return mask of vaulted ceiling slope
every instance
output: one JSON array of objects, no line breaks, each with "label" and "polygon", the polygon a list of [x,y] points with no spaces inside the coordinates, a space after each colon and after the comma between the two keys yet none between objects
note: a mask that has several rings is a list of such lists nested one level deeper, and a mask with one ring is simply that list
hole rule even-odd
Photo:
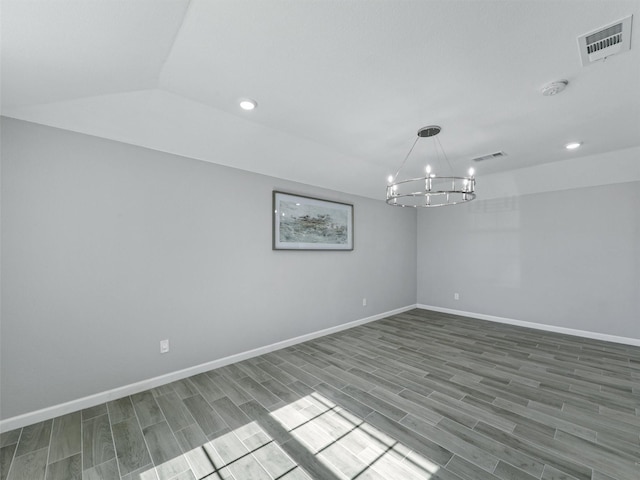
[{"label": "vaulted ceiling slope", "polygon": [[[631,50],[587,66],[581,64],[576,37],[632,14],[640,22],[640,1],[450,1],[363,0],[350,2],[277,0],[2,0],[2,114],[12,117],[373,198],[382,198],[387,176],[398,168],[421,126],[437,123],[444,128],[439,138],[455,171],[465,172],[474,157],[501,150],[508,156],[475,165],[480,175],[640,146],[640,34],[633,35]],[[546,83],[563,78],[570,86],[560,95],[544,98],[539,91]],[[248,113],[239,109],[238,98],[255,98],[259,108]],[[573,139],[585,142],[579,151],[568,153],[562,146]],[[430,143],[417,157],[433,152]]]}]

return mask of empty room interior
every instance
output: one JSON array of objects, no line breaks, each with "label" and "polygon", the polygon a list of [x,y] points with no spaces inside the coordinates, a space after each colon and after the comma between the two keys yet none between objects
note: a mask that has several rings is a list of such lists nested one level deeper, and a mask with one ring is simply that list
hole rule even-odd
[{"label": "empty room interior", "polygon": [[0,331],[0,480],[640,480],[640,2],[609,0],[370,0],[1,0],[1,306]]}]

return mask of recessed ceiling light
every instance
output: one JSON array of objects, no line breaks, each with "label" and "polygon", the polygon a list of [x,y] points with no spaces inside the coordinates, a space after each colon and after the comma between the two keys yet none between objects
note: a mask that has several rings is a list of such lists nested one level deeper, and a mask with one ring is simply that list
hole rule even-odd
[{"label": "recessed ceiling light", "polygon": [[257,103],[255,100],[249,99],[241,99],[239,103],[240,107],[244,110],[249,111],[254,109],[257,107]]},{"label": "recessed ceiling light", "polygon": [[572,142],[565,145],[565,148],[569,150],[573,150],[578,148],[580,147],[582,143],[580,142]]}]

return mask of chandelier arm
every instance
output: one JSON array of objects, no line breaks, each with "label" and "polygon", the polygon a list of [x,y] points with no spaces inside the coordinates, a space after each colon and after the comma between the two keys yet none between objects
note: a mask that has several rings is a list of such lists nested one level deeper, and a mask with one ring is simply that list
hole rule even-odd
[{"label": "chandelier arm", "polygon": [[396,172],[393,178],[395,180],[404,166],[407,160],[411,154],[417,143],[420,137],[416,137],[413,144],[404,159],[402,163]]}]

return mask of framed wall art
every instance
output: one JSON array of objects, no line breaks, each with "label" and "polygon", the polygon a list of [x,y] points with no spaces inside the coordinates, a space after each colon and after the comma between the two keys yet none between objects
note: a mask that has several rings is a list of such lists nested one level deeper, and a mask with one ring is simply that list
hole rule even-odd
[{"label": "framed wall art", "polygon": [[277,191],[273,191],[273,250],[353,250],[353,205]]}]

